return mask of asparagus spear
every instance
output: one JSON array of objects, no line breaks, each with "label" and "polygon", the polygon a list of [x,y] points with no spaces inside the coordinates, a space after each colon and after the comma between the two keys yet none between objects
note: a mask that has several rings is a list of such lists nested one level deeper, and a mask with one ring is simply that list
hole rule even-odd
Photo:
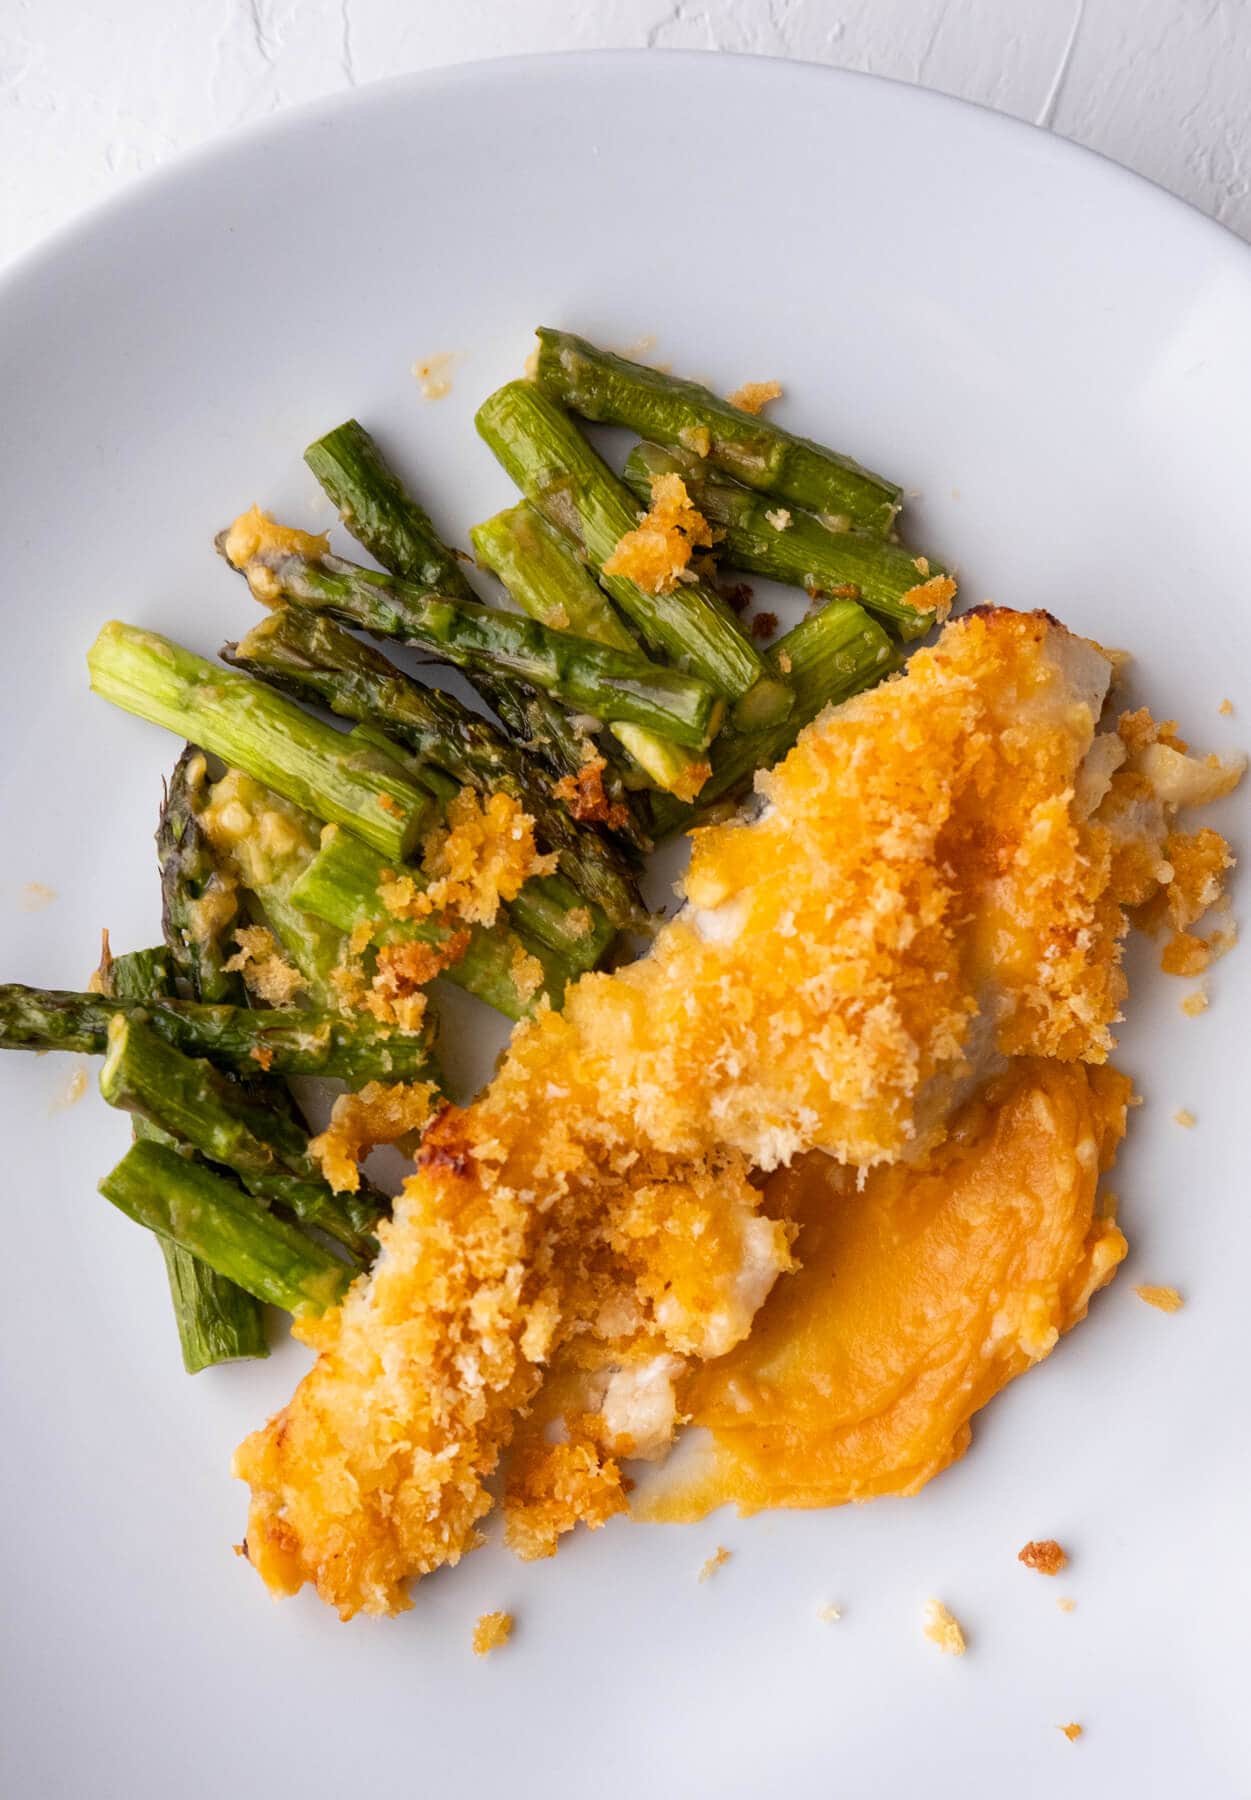
[{"label": "asparagus spear", "polygon": [[402,860],[415,850],[434,810],[428,795],[389,773],[355,767],[352,748],[340,733],[259,683],[212,664],[159,635],[114,621],[104,626],[87,656],[94,690],[121,707],[203,745],[321,819],[346,824],[386,855]]},{"label": "asparagus spear", "polygon": [[642,437],[675,448],[697,449],[719,468],[746,485],[850,526],[887,534],[892,528],[902,489],[843,456],[737,408],[698,383],[682,380],[601,350],[575,335],[543,327],[538,332],[537,381],[558,402],[590,420],[626,426]]},{"label": "asparagus spear", "polygon": [[660,730],[697,749],[707,745],[720,723],[721,708],[714,688],[698,678],[648,662],[644,657],[551,631],[532,620],[474,602],[446,598],[397,577],[364,568],[329,554],[317,557],[256,541],[251,531],[232,529],[218,536],[218,547],[268,604],[280,598],[330,615],[378,636],[401,639],[469,671],[490,663],[549,693],[572,708],[609,720],[625,720]]},{"label": "asparagus spear", "polygon": [[[440,540],[428,516],[385,461],[370,435],[353,419],[310,445],[304,457],[352,533],[389,573],[454,598],[478,600],[454,551]],[[559,776],[576,775],[587,761],[589,740],[557,700],[492,663],[479,663],[472,671],[474,685],[509,731],[546,760]],[[620,783],[608,777],[618,815],[632,827],[631,841],[641,850],[650,847]],[[596,631],[579,631],[575,625],[574,633],[637,654],[638,644],[628,632],[611,639]],[[693,764],[696,754],[669,746],[673,755]],[[559,621],[540,617],[540,623],[559,629]],[[637,733],[641,728],[624,724],[620,730]]]},{"label": "asparagus spear", "polygon": [[924,583],[945,573],[941,566],[881,538],[857,531],[833,532],[811,513],[776,508],[767,498],[724,477],[698,455],[639,443],[627,458],[623,477],[634,493],[647,502],[654,477],[672,472],[681,476],[696,507],[724,532],[723,549],[727,564],[807,590],[811,594],[832,594],[857,600],[907,641],[926,634],[938,617]]},{"label": "asparagus spear", "polygon": [[286,690],[321,701],[339,716],[377,725],[420,757],[420,780],[428,785],[437,781],[437,770],[482,793],[505,791],[535,819],[536,830],[545,847],[559,854],[564,873],[620,927],[636,925],[645,916],[633,869],[623,853],[597,833],[578,824],[545,792],[523,754],[494,726],[448,694],[422,686],[332,620],[294,608],[279,608],[261,621],[243,640],[222,650],[226,660]]},{"label": "asparagus spear", "polygon": [[392,471],[369,433],[353,418],[312,443],[304,452],[307,464],[339,512],[344,525],[385,569],[421,586],[424,590],[471,602],[477,598],[455,554],[440,539],[430,519]]},{"label": "asparagus spear", "polygon": [[777,641],[768,654],[785,671],[797,698],[794,711],[784,723],[770,731],[722,737],[715,748],[713,772],[695,807],[678,809],[667,796],[653,796],[653,826],[660,837],[699,822],[713,806],[739,797],[748,788],[757,769],[770,766],[789,750],[802,730],[827,704],[841,701],[878,682],[898,667],[898,652],[881,626],[853,601],[830,601]]},{"label": "asparagus spear", "polygon": [[653,595],[622,576],[603,576],[600,571],[623,536],[637,525],[637,510],[630,494],[560,408],[532,382],[516,381],[491,394],[476,414],[477,429],[521,491],[573,543],[647,642],[682,666],[692,668],[716,689],[736,702],[734,718],[740,726],[765,725],[785,716],[791,705],[788,687],[767,671],[722,599],[701,583],[685,584],[667,594]]},{"label": "asparagus spear", "polygon": [[105,1197],[138,1223],[171,1240],[248,1293],[297,1315],[322,1312],[343,1297],[352,1273],[339,1259],[296,1228],[258,1206],[235,1182],[163,1144],[141,1139],[133,1144],[117,1167],[98,1184]]},{"label": "asparagus spear", "polygon": [[[561,956],[571,968],[580,973],[597,965],[615,936],[616,928],[603,910],[588,901],[576,887],[560,873],[530,878],[505,909],[522,936],[547,945]],[[354,726],[352,734],[397,761],[402,769],[415,773],[418,760],[371,723]],[[371,867],[383,868],[383,861],[371,852]],[[323,847],[329,834],[323,831]],[[357,863],[358,870],[364,871],[364,864]],[[431,771],[423,765],[427,779]]]},{"label": "asparagus spear", "polygon": [[[226,1361],[268,1356],[268,1348],[261,1302],[168,1238],[157,1236],[167,1275],[184,1367],[191,1374]],[[112,960],[108,971],[110,991],[116,999],[139,1004],[173,991],[173,967],[170,953],[164,946],[122,955]],[[161,1127],[137,1115],[131,1124],[134,1136],[177,1147]]]},{"label": "asparagus spear", "polygon": [[[449,935],[449,928],[437,918],[393,919],[388,915],[378,891],[388,872],[384,863],[370,848],[337,827],[328,827],[321,848],[293,889],[293,899],[310,913],[347,932],[362,924],[375,927],[372,942],[380,945],[408,941],[441,944]],[[576,971],[573,964],[547,943],[516,932],[501,918],[492,927],[469,926],[470,942],[461,959],[442,970],[440,975],[514,1020],[527,1016],[546,997],[554,1007],[560,1005],[566,983]],[[530,958],[536,960],[542,973],[541,985],[532,988]]]},{"label": "asparagus spear", "polygon": [[[165,939],[177,971],[196,999],[212,1003],[245,1004],[247,994],[239,973],[224,968],[234,951],[231,939],[240,914],[237,883],[221,866],[199,825],[197,815],[206,802],[208,782],[205,754],[190,744],[181,753],[168,784],[156,838],[162,890],[162,914]],[[172,992],[169,986],[156,991]]]},{"label": "asparagus spear", "polygon": [[[609,644],[633,643],[633,637],[604,592],[564,538],[527,500],[472,528],[470,535],[479,563],[499,578],[522,610],[545,624]],[[618,722],[611,731],[652,784],[681,797],[692,798],[705,776],[706,765],[670,740]]]},{"label": "asparagus spear", "polygon": [[302,1134],[248,1099],[243,1090],[204,1059],[183,1054],[156,1035],[137,1017],[119,1013],[110,1020],[107,1049],[100,1075],[100,1089],[107,1103],[159,1128],[168,1138],[191,1147],[208,1161],[226,1167],[256,1199],[284,1208],[302,1224],[316,1226],[341,1244],[360,1267],[367,1267],[378,1247],[371,1231],[382,1211],[372,1190],[364,1195],[336,1195],[322,1177]]},{"label": "asparagus spear", "polygon": [[371,1080],[410,1081],[432,1077],[432,1032],[412,1034],[389,1031],[364,1018],[351,1020],[315,1011],[245,1009],[155,997],[139,1008],[96,994],[0,984],[0,1049],[64,1050],[87,1054],[104,1054],[110,1018],[119,1012],[139,1016],[166,1042],[192,1055],[204,1056],[244,1077],[257,1066],[281,1075],[338,1076],[355,1088]]}]

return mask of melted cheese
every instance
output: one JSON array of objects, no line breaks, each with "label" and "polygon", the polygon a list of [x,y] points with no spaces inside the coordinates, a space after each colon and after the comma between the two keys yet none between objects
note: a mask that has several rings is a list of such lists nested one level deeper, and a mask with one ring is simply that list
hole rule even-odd
[{"label": "melted cheese", "polygon": [[637,1509],[646,1518],[692,1520],[729,1501],[746,1513],[773,1506],[812,1507],[916,1491],[968,1448],[971,1416],[1085,1315],[1090,1296],[1111,1278],[1127,1247],[1118,1226],[1095,1207],[1096,1183],[1122,1136],[1130,1084],[1110,1070],[1024,1061],[966,1109],[947,1143],[924,1168],[875,1170],[859,1194],[849,1174],[817,1156],[773,1179],[768,1197],[773,1209],[800,1224],[795,1250],[802,1268],[776,1286],[745,1343],[688,1378],[680,1405],[712,1434],[700,1468],[652,1488]]}]

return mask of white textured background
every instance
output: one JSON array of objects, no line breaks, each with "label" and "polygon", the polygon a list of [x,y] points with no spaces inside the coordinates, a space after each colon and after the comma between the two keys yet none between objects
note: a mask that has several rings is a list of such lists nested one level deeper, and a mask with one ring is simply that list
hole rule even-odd
[{"label": "white textured background", "polygon": [[1246,0],[0,0],[0,260],[11,256],[134,176],[207,139],[290,104],[399,72],[508,53],[605,47],[704,48],[792,56],[896,77],[984,103],[1089,145],[1160,182],[1251,239],[1251,4]]}]

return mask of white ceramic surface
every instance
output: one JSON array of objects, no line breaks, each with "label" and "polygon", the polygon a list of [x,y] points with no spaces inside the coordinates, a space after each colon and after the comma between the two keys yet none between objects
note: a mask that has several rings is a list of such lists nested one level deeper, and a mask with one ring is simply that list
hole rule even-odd
[{"label": "white ceramic surface", "polygon": [[[777,62],[624,57],[491,64],[387,86],[285,118],[153,181],[23,265],[0,291],[0,485],[6,522],[0,872],[6,975],[69,985],[87,974],[103,923],[121,948],[151,940],[158,920],[149,833],[170,741],[88,695],[82,653],[102,618],[122,614],[210,651],[250,615],[247,595],[211,553],[211,531],[253,497],[296,515],[313,510],[299,448],[349,411],[378,426],[409,460],[436,513],[459,532],[508,496],[470,421],[475,401],[521,364],[533,322],[563,322],[613,344],[655,332],[659,354],[723,387],[776,376],[789,390],[778,414],[905,480],[914,539],[961,564],[965,599],[1048,606],[1080,630],[1136,651],[1138,690],[1204,746],[1244,742],[1250,701],[1244,559],[1251,373],[1251,260],[1243,246],[1140,181],[1042,135],[919,92]],[[1211,1010],[1193,1021],[1142,953],[1122,1058],[1147,1098],[1117,1179],[1133,1256],[1086,1325],[979,1420],[971,1454],[918,1498],[859,1510],[582,1534],[551,1564],[523,1567],[494,1546],[424,1585],[405,1619],[343,1625],[309,1596],[277,1606],[233,1553],[245,1503],[226,1471],[232,1444],[291,1390],[300,1355],[187,1379],[180,1373],[156,1249],[93,1193],[126,1132],[94,1099],[54,1113],[70,1072],[64,1059],[5,1058],[0,1099],[6,1165],[0,1790],[13,1797],[412,1794],[823,1796],[1251,1793],[1251,1724],[1245,1698],[1247,1411],[1245,1403],[1247,953],[1216,969]],[[970,1654],[946,1660],[919,1635],[927,1596],[943,1597],[969,1628]],[[503,1605],[518,1614],[515,1643],[483,1665],[468,1649],[476,1614]],[[1073,1568],[1056,1584],[1017,1566],[1019,1544],[1043,1534],[1072,1546]],[[423,404],[409,365],[434,351],[459,351],[451,397]],[[1136,1280],[1178,1283],[1188,1306],[1168,1319],[1134,1299]],[[695,1576],[716,1543],[735,1554],[712,1582]],[[30,881],[57,890],[44,910],[22,910]],[[1246,844],[1247,803],[1235,800],[1224,823]],[[1088,1728],[1074,1747],[1054,1727],[1073,1718]]]}]

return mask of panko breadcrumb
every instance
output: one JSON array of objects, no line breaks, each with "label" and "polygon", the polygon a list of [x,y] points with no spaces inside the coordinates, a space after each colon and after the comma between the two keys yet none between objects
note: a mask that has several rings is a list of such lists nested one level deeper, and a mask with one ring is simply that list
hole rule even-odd
[{"label": "panko breadcrumb", "polygon": [[1055,1576],[1068,1566],[1069,1558],[1057,1541],[1051,1540],[1031,1540],[1018,1553],[1018,1560],[1027,1567],[1047,1576]]},{"label": "panko breadcrumb", "polygon": [[658,596],[672,592],[680,582],[694,578],[689,566],[695,549],[710,549],[714,541],[714,531],[689,497],[684,481],[677,474],[662,474],[651,478],[651,507],[641,518],[637,527],[623,535],[603,565],[603,573],[628,579],[647,592]]},{"label": "panko breadcrumb", "polygon": [[732,1553],[728,1548],[723,1545],[717,1547],[714,1553],[707,1558],[699,1570],[698,1579],[701,1583],[709,1579],[730,1560]]},{"label": "panko breadcrumb", "polygon": [[817,1618],[822,1622],[836,1622],[842,1619],[842,1608],[834,1603],[827,1603],[817,1608]]},{"label": "panko breadcrumb", "polygon": [[504,1611],[496,1611],[481,1615],[476,1623],[472,1639],[473,1651],[476,1656],[484,1656],[508,1643],[514,1627],[514,1615]]},{"label": "panko breadcrumb", "polygon": [[1076,1610],[1077,1603],[1075,1599],[1066,1596],[1058,1597],[1056,1604],[1059,1610],[1067,1614],[1071,1613]]},{"label": "panko breadcrumb", "polygon": [[1056,1728],[1071,1742],[1076,1742],[1083,1734],[1083,1726],[1076,1722],[1070,1722]]},{"label": "panko breadcrumb", "polygon": [[1200,987],[1184,997],[1181,1003],[1181,1010],[1189,1017],[1197,1017],[1207,1010],[1209,1005],[1209,996],[1205,988]]},{"label": "panko breadcrumb", "polygon": [[[647,1343],[659,1360],[719,1358],[740,1341],[791,1253],[787,1225],[766,1215],[754,1176],[815,1148],[857,1168],[892,1162],[935,1141],[989,1059],[1027,1055],[1104,1062],[1126,989],[1119,956],[1128,926],[1118,856],[1136,829],[1125,809],[1107,824],[1103,804],[1124,799],[1116,770],[1085,778],[1110,667],[1102,652],[1042,615],[993,610],[963,616],[892,681],[820,716],[779,766],[757,776],[763,814],[696,832],[683,912],[659,931],[648,956],[614,973],[589,973],[569,989],[561,1014],[543,1007],[519,1028],[493,1082],[469,1109],[447,1108],[429,1128],[392,1218],[377,1227],[384,1253],[335,1310],[294,1327],[318,1358],[288,1405],[239,1449],[235,1470],[252,1488],[249,1559],[278,1593],[310,1583],[344,1614],[402,1610],[412,1580],[472,1550],[492,1498],[487,1485],[556,1352],[577,1336]],[[1160,809],[1142,827],[1160,864]]]},{"label": "panko breadcrumb", "polygon": [[1183,1128],[1190,1129],[1197,1124],[1196,1116],[1189,1108],[1183,1108],[1174,1113],[1174,1122]]},{"label": "panko breadcrumb", "polygon": [[944,1653],[956,1656],[963,1656],[967,1647],[964,1631],[954,1616],[942,1602],[931,1598],[926,1604],[923,1625],[924,1636],[938,1646]]},{"label": "panko breadcrumb", "polygon": [[422,1131],[430,1117],[437,1089],[432,1082],[385,1084],[374,1082],[367,1083],[359,1092],[339,1095],[334,1102],[330,1123],[324,1131],[310,1140],[309,1149],[320,1165],[325,1180],[337,1192],[358,1192],[360,1184],[360,1163],[377,1145],[397,1143]]},{"label": "panko breadcrumb", "polygon": [[1135,1294],[1149,1306],[1166,1313],[1176,1313],[1183,1307],[1184,1301],[1178,1290],[1172,1286],[1149,1284],[1139,1284],[1134,1287]]},{"label": "panko breadcrumb", "polygon": [[249,991],[271,1007],[288,1007],[307,985],[305,977],[283,957],[272,933],[264,926],[246,926],[235,929],[234,937],[239,950],[222,965],[226,972],[240,972]]},{"label": "panko breadcrumb", "polygon": [[25,883],[21,890],[21,905],[23,911],[30,912],[41,910],[49,905],[57,898],[56,890],[44,883],[37,881]]},{"label": "panko breadcrumb", "polygon": [[781,385],[775,381],[745,383],[728,396],[728,403],[742,411],[757,417],[769,402],[780,397],[783,391]]}]

